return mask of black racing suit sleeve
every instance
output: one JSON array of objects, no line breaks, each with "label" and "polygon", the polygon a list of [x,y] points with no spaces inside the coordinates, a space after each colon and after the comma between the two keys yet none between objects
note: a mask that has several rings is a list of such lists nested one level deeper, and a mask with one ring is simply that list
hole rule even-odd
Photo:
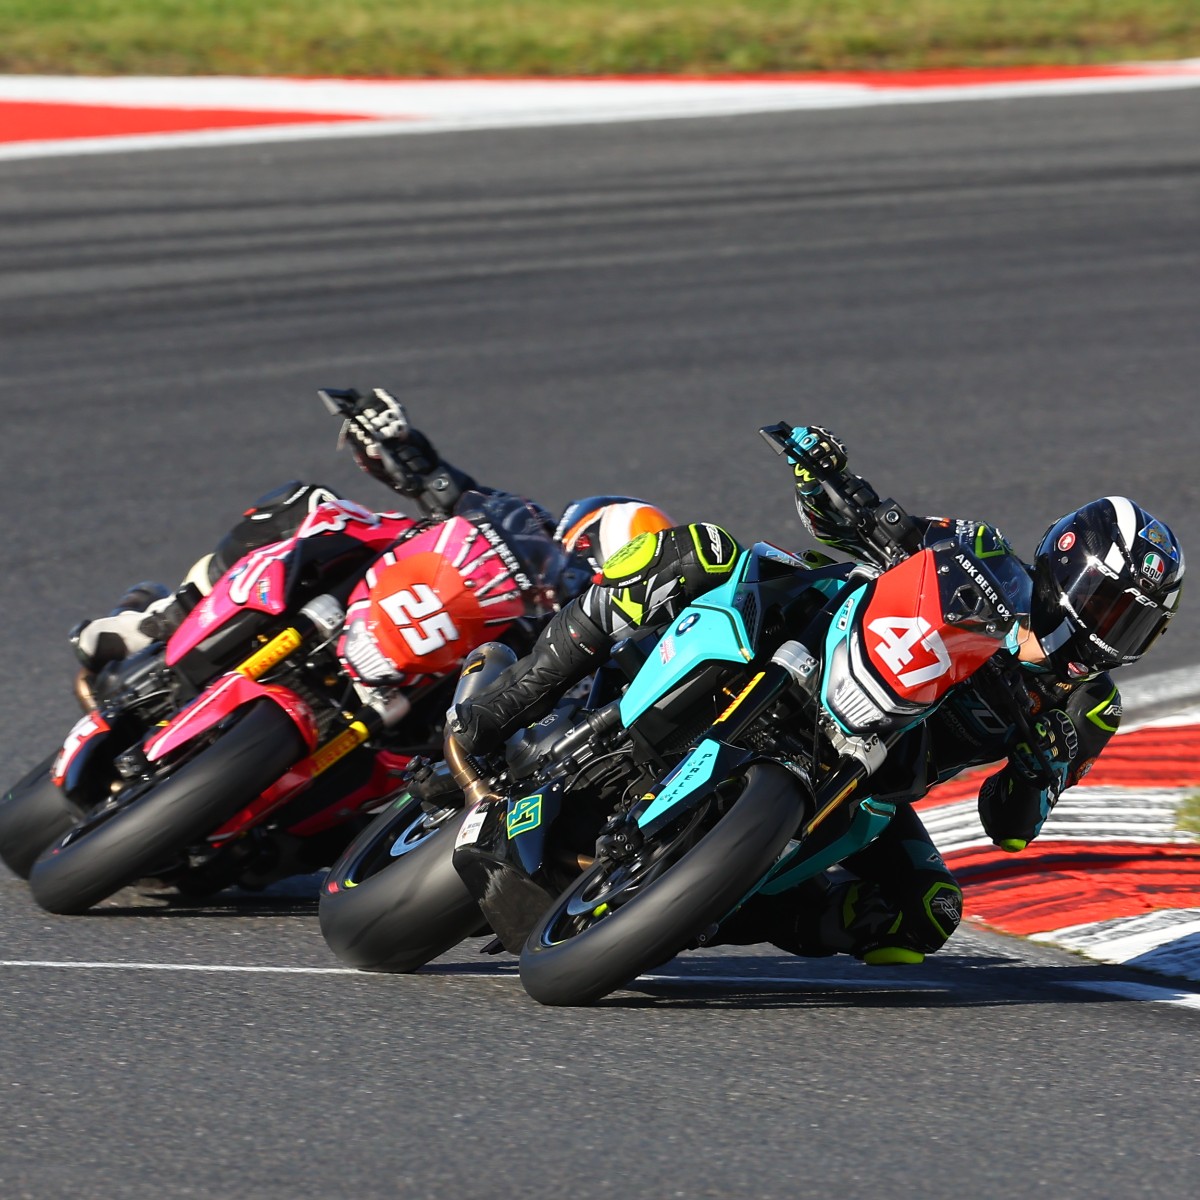
[{"label": "black racing suit sleeve", "polygon": [[[849,522],[840,514],[824,491],[806,493],[797,489],[795,493],[796,508],[804,526],[816,541],[860,561],[884,568],[890,564],[882,558],[878,549],[865,540],[857,527]],[[951,536],[956,524],[954,520],[938,517],[912,517],[920,545],[930,545]],[[845,472],[851,491],[863,489],[878,500],[878,495],[870,484],[859,476]]]},{"label": "black racing suit sleeve", "polygon": [[1010,852],[1020,851],[1037,837],[1061,794],[1084,778],[1121,723],[1121,704],[1118,691],[1109,675],[1103,674],[1075,686],[1063,703],[1049,708],[1031,718],[1033,736],[1040,742],[1044,762],[1039,760],[1028,740],[1020,737],[1012,746],[1005,766],[986,779],[979,792],[978,809],[982,825],[993,843]]},{"label": "black racing suit sleeve", "polygon": [[403,464],[406,472],[402,475],[394,475],[381,458],[373,458],[352,440],[350,446],[356,462],[361,469],[397,493],[415,500],[425,515],[436,519],[453,515],[460,499],[468,491],[489,492],[470,475],[441,458],[429,438],[418,430],[409,428],[403,441],[391,442],[386,447],[391,456]]}]

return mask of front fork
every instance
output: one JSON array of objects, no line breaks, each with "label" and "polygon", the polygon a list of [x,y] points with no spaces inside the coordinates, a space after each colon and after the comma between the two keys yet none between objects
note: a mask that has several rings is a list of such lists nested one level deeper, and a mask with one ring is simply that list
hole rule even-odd
[{"label": "front fork", "polygon": [[375,697],[354,712],[343,713],[344,727],[320,744],[316,724],[308,705],[290,689],[258,682],[316,636],[328,637],[341,626],[345,612],[335,597],[323,596],[309,603],[298,615],[298,620],[248,656],[196,702],[167,724],[146,746],[146,759],[156,762],[257,697],[269,698],[279,705],[297,725],[311,752],[209,839],[218,843],[280,808],[362,744],[402,720],[411,709],[411,703],[404,693]]}]

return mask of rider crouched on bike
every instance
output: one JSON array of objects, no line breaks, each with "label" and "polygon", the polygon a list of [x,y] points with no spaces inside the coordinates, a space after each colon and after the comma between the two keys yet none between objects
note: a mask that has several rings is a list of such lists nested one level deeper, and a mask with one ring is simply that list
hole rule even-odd
[{"label": "rider crouched on bike", "polygon": [[[789,952],[812,955],[846,952],[871,963],[917,962],[943,945],[962,920],[962,893],[912,807],[932,786],[970,767],[1004,761],[981,785],[978,805],[982,825],[995,844],[1012,853],[1022,850],[1037,836],[1060,794],[1085,775],[1118,727],[1122,703],[1108,670],[1137,661],[1164,630],[1177,607],[1184,570],[1184,555],[1170,529],[1127,498],[1109,497],[1093,501],[1055,521],[1040,540],[1031,565],[1023,563],[995,527],[971,520],[928,518],[917,521],[921,546],[956,540],[978,558],[1005,560],[1014,589],[1024,593],[1030,618],[1018,628],[1004,658],[1015,667],[1023,712],[999,673],[981,672],[961,684],[910,734],[876,781],[879,794],[903,802],[881,837],[833,871],[778,895],[752,897],[705,944],[770,942]],[[491,688],[457,707],[451,722],[460,745],[468,754],[486,753],[547,712],[566,688],[592,671],[624,636],[663,631],[690,602],[726,580],[742,549],[724,530],[712,524],[690,524],[640,536],[604,564],[603,578],[549,621],[530,654],[503,673]],[[841,521],[819,480],[796,464],[796,504],[802,520],[817,540],[875,568],[887,565],[855,528]],[[827,430],[801,427],[793,434],[825,471],[846,472],[845,447]],[[848,476],[876,502],[878,498],[859,477]]]},{"label": "rider crouched on bike", "polygon": [[[250,551],[291,536],[319,504],[342,499],[334,490],[321,485],[292,481],[261,497],[220,541],[214,551],[197,561],[174,592],[161,583],[143,582],[131,587],[107,616],[80,623],[69,636],[85,672],[81,686],[107,663],[116,662],[171,636],[194,606],[229,568]],[[511,494],[481,485],[465,472],[442,459],[427,436],[410,424],[403,407],[387,390],[378,387],[365,397],[354,391],[328,391],[328,396],[353,404],[358,418],[344,420],[338,445],[348,444],[360,468],[399,494],[415,501],[426,521],[441,521],[457,514],[472,514],[483,497],[505,497]],[[605,556],[637,534],[671,526],[670,518],[647,502],[625,496],[597,496],[571,502],[557,525],[549,512],[529,499],[523,502],[531,517],[521,535],[551,586],[545,598],[544,616],[586,589]],[[386,659],[386,632],[378,641]]]}]

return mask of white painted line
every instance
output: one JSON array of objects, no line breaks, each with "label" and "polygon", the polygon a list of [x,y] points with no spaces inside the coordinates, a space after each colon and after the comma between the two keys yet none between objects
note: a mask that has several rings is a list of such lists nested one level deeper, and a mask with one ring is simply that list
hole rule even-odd
[{"label": "white painted line", "polygon": [[689,986],[705,986],[720,987],[748,985],[786,987],[795,990],[806,990],[814,988],[828,988],[846,990],[859,990],[863,988],[876,988],[894,990],[920,989],[931,990],[956,990],[944,981],[905,979],[895,976],[888,978],[868,978],[746,975],[655,975],[640,975],[629,987],[647,983]]},{"label": "white painted line", "polygon": [[[947,985],[936,981],[889,978],[871,978],[857,979],[837,977],[772,976],[748,974],[657,975],[642,975],[634,982],[688,986],[727,987],[732,986],[785,986],[797,989],[821,988],[854,989],[868,988],[902,989],[906,988],[945,989]],[[165,963],[33,960],[0,960],[0,967],[93,970],[330,975],[354,975],[362,977],[378,977],[387,973],[366,972],[353,968],[336,968],[232,965],[228,964],[177,964]],[[516,977],[516,965],[459,969],[457,963],[452,974],[456,977],[479,978]]]},{"label": "white painted line", "polygon": [[107,962],[32,960],[0,960],[0,967],[19,968],[44,968],[94,970],[122,970],[149,971],[263,973],[332,975],[348,974],[353,975],[368,974],[353,968],[331,968],[271,966],[255,966],[151,963],[141,962]]},{"label": "white painted line", "polygon": [[1200,1010],[1200,993],[1182,991],[1126,981],[1100,981],[1093,982],[1070,981],[1066,986],[1118,996],[1138,1001],[1169,1004],[1185,1008]]}]

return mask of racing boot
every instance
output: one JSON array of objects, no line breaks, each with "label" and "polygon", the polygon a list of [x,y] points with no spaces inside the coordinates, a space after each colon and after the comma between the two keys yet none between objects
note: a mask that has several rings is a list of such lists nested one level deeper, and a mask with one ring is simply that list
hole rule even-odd
[{"label": "racing boot", "polygon": [[770,943],[790,954],[809,957],[822,957],[841,953],[853,955],[869,965],[923,962],[924,953],[914,948],[902,930],[903,915],[878,886],[856,879],[833,880],[827,876],[818,876],[776,895],[756,895],[716,929],[702,938],[702,945]]},{"label": "racing boot", "polygon": [[192,580],[188,578],[175,593],[160,583],[142,582],[129,589],[107,616],[79,623],[69,632],[69,639],[86,672],[94,674],[107,664],[125,659],[157,641],[165,641],[179,626],[204,593]]},{"label": "racing boot", "polygon": [[491,686],[456,706],[448,720],[459,746],[469,755],[483,755],[502,745],[512,734],[548,714],[567,689],[584,678],[605,661],[614,643],[583,611],[578,598],[554,615],[528,654],[501,673]]}]

